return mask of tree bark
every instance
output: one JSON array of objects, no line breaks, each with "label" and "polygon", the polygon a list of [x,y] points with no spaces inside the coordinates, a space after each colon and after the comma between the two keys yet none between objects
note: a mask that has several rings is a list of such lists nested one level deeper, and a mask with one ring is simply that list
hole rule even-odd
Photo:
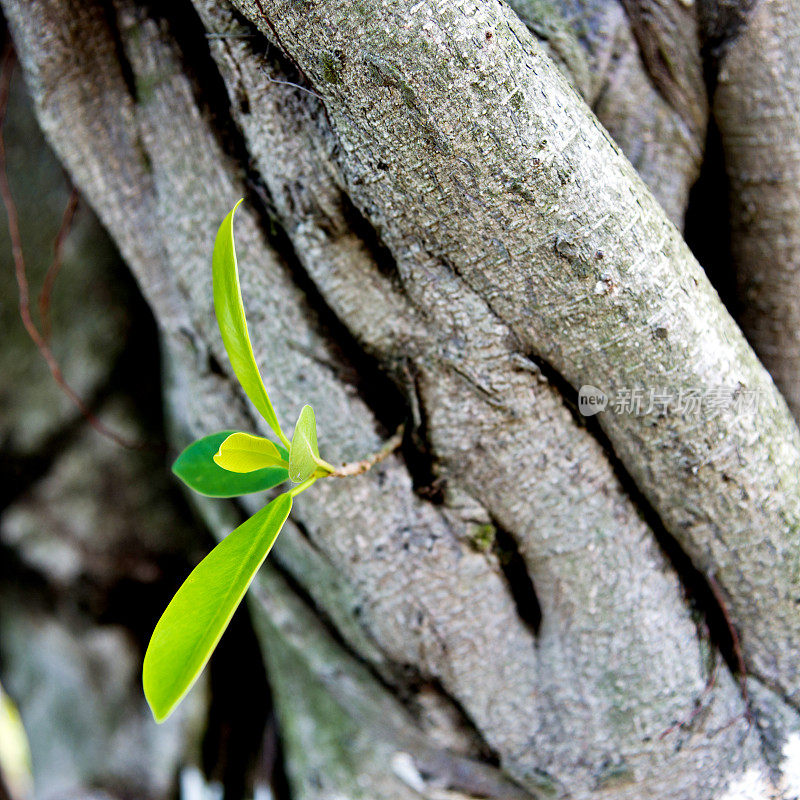
[{"label": "tree bark", "polygon": [[795,2],[760,2],[752,13],[748,26],[723,54],[713,108],[722,134],[731,189],[732,248],[739,287],[742,326],[797,417],[800,413],[800,343],[797,338],[800,248],[800,53],[795,45],[800,34],[800,12]]},{"label": "tree bark", "polygon": [[[160,12],[121,0],[110,9],[93,0],[2,0],[47,136],[119,246],[159,320],[167,368],[166,393],[176,447],[203,432],[232,427],[265,432],[231,379],[211,309],[209,254],[215,228],[239,196],[248,195],[235,229],[255,353],[284,422],[307,401],[316,408],[324,457],[344,461],[366,457],[405,418],[412,430],[402,451],[358,479],[326,482],[301,499],[250,599],[282,722],[291,785],[297,797],[433,797],[444,788],[459,796],[609,798],[734,798],[749,781],[764,796],[791,796],[783,752],[799,733],[800,435],[783,399],[669,219],[680,222],[701,157],[706,121],[698,20],[683,7],[665,6],[664,41],[613,5],[593,12],[611,33],[578,41],[568,17],[525,18],[560,63],[555,63],[512,9],[489,0],[392,2],[379,7],[335,0],[175,4]],[[576,390],[589,383],[612,397],[659,387],[727,397],[711,414],[689,417],[673,407],[641,414],[604,412],[588,427],[571,411]],[[687,590],[736,630],[751,691],[746,699],[703,623],[694,614]],[[667,163],[676,167],[658,202],[569,80],[608,123],[651,186]],[[199,504],[218,536],[230,529],[232,517],[206,502]],[[674,47],[676,68],[652,79],[653,57]],[[749,415],[731,407],[743,391],[759,400]],[[624,96],[625,75],[645,104],[645,112]],[[657,135],[646,141],[646,120],[657,120]],[[241,503],[250,512],[263,497]]]}]

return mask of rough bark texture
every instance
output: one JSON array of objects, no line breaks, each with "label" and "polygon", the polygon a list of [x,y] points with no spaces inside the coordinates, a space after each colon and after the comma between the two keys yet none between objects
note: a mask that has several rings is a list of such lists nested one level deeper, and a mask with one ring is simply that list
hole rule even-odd
[{"label": "rough bark texture", "polygon": [[797,43],[800,32],[800,10],[797,3],[766,0],[753,9],[745,29],[730,46],[720,62],[714,109],[724,144],[727,170],[731,185],[732,248],[739,286],[742,326],[796,415],[800,415],[800,264],[800,54]]},{"label": "rough bark texture", "polygon": [[[165,349],[168,401],[176,446],[212,429],[263,429],[231,381],[211,309],[209,246],[219,221],[242,193],[254,199],[237,216],[236,234],[254,349],[284,422],[306,401],[316,408],[323,454],[331,461],[364,457],[406,416],[411,430],[402,452],[353,481],[325,482],[300,500],[250,601],[283,725],[291,787],[299,798],[451,796],[699,799],[733,797],[749,781],[764,796],[793,796],[782,768],[800,700],[798,592],[800,588],[800,436],[784,403],[665,213],[598,121],[511,8],[489,0],[372,4],[328,0],[226,4],[201,0],[159,13],[122,0],[110,12],[91,0],[2,0],[46,133],[126,257],[159,321]],[[671,16],[658,28],[679,39],[677,71],[648,84],[650,51],[633,49],[641,27],[627,25],[618,6],[543,9],[515,6],[588,100],[610,122],[650,182],[674,156],[676,178],[664,189],[663,202],[673,220],[681,218],[706,131],[699,55],[679,55],[699,34]],[[721,403],[711,415],[603,413],[591,431],[573,417],[571,394],[585,383],[617,395],[626,388],[758,393],[758,406],[748,416]],[[741,640],[760,728],[747,724],[744,698],[684,593],[712,574]],[[202,502],[201,509],[219,536],[233,525],[229,508]],[[647,108],[640,116],[624,104],[625,75]],[[577,36],[571,18],[612,34]],[[651,139],[642,125],[649,114],[660,123]]]},{"label": "rough bark texture", "polygon": [[707,101],[700,57],[700,25],[693,6],[674,2],[654,7],[644,3],[601,0],[573,0],[551,3],[540,0],[515,0],[509,4],[541,42],[637,170],[673,222],[682,229],[691,187],[698,176],[705,142]]},{"label": "rough bark texture", "polygon": [[[790,697],[800,698],[800,677],[792,643],[800,625],[794,597],[800,557],[795,541],[800,520],[800,480],[796,468],[800,438],[785,406],[679,236],[605,134],[504,6],[476,5],[453,8],[388,9],[380,15],[344,13],[333,3],[298,11],[282,5],[264,7],[281,42],[326,100],[326,109],[339,142],[339,164],[352,195],[392,249],[401,279],[416,287],[421,283],[410,270],[426,264],[471,289],[512,333],[518,350],[545,360],[574,387],[589,384],[616,389],[652,385],[758,391],[758,423],[730,413],[688,422],[669,410],[663,416],[620,414],[600,417],[614,448],[666,525],[703,568],[714,569],[729,598],[753,667]],[[747,575],[738,567],[742,547],[748,549]],[[333,75],[324,53],[336,55]],[[764,533],[757,545],[749,534],[753,529]],[[776,566],[775,553],[786,554]]]}]

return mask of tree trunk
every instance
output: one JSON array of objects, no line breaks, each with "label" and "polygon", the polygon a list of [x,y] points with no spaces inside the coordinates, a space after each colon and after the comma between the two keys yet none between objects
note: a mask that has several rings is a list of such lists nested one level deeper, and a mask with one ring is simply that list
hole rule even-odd
[{"label": "tree trunk", "polygon": [[[293,798],[534,797],[676,799],[796,797],[800,724],[800,434],[786,403],[680,235],[691,190],[701,169],[710,107],[717,116],[731,180],[732,243],[747,305],[752,274],[770,269],[773,250],[785,256],[763,288],[774,300],[747,307],[746,330],[792,403],[800,328],[791,309],[800,182],[794,179],[798,92],[789,47],[773,46],[758,69],[747,70],[753,40],[780,38],[769,27],[769,8],[781,6],[783,42],[800,26],[797,3],[765,0],[754,8],[671,2],[393,1],[379,5],[341,0],[197,0],[154,8],[125,0],[2,0],[42,129],[128,262],[159,323],[165,364],[164,388],[174,449],[205,432],[235,428],[265,433],[231,376],[212,311],[210,249],[218,223],[241,195],[248,198],[235,224],[243,289],[256,356],[284,423],[309,401],[316,409],[323,455],[330,461],[364,458],[403,421],[408,429],[402,449],[364,476],[326,483],[301,500],[250,596],[250,609],[274,696],[287,774]],[[774,141],[746,139],[748,91],[771,107],[764,86],[788,51]],[[195,501],[216,536],[264,500],[248,498],[240,505]],[[575,410],[577,391],[587,385],[603,391],[609,406],[587,422]],[[761,171],[754,190],[750,170],[773,156],[785,168],[778,189]],[[764,225],[745,225],[751,203],[762,203]],[[694,412],[674,399],[700,397]],[[780,328],[779,339],[754,334]]]}]

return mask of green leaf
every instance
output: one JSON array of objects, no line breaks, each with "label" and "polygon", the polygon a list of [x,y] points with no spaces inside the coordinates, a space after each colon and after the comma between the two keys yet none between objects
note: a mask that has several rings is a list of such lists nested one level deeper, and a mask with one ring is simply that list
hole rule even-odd
[{"label": "green leaf", "polygon": [[286,469],[288,465],[275,444],[266,438],[255,436],[245,433],[238,432],[232,434],[223,441],[213,459],[216,464],[223,469],[237,473],[250,473],[257,470],[270,467],[276,467]]},{"label": "green leaf", "polygon": [[288,447],[289,443],[282,431],[257,366],[248,332],[240,288],[233,232],[233,217],[242,200],[240,200],[225,218],[218,231],[214,246],[212,262],[214,306],[221,336],[235,374],[250,399],[283,444]]},{"label": "green leaf", "polygon": [[[175,461],[172,467],[173,473],[185,483],[188,487],[201,494],[212,497],[234,497],[271,488],[289,479],[286,467],[278,468],[271,467],[244,474],[227,471],[214,463],[214,457],[223,442],[230,437],[233,431],[221,431],[201,438],[186,448]],[[284,460],[288,460],[288,452],[283,447],[277,446],[278,451]]]},{"label": "green leaf", "polygon": [[315,416],[313,409],[310,405],[305,405],[302,409],[298,418],[289,450],[289,476],[293,482],[300,483],[307,480],[316,472],[318,477],[335,472],[334,467],[319,457]]},{"label": "green leaf", "polygon": [[296,483],[300,483],[308,479],[315,471],[320,460],[318,449],[315,415],[313,409],[310,405],[304,405],[297,420],[289,451],[289,478]]},{"label": "green leaf", "polygon": [[172,712],[198,678],[257,572],[270,550],[291,510],[292,498],[287,494],[282,494],[229,534],[192,572],[173,598],[156,626],[144,658],[143,684],[146,697],[157,722],[163,722]]}]

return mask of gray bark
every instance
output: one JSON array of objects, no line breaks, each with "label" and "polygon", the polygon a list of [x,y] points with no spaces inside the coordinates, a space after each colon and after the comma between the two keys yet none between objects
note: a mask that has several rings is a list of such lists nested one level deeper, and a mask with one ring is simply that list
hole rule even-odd
[{"label": "gray bark", "polygon": [[636,169],[673,222],[682,229],[691,186],[698,177],[705,143],[707,102],[700,58],[700,32],[702,25],[692,4],[653,4],[599,0],[574,0],[551,3],[540,0],[515,0],[509,4],[538,39],[594,112]]},{"label": "gray bark", "polygon": [[[576,388],[584,384],[621,388],[656,382],[679,387],[743,387],[759,393],[757,447],[753,447],[752,422],[730,414],[688,423],[673,412],[658,418],[619,414],[599,417],[614,448],[671,532],[705,568],[715,570],[743,633],[764,655],[751,654],[754,668],[797,700],[800,677],[788,637],[773,626],[799,628],[793,589],[800,554],[791,542],[798,525],[799,477],[795,468],[800,438],[784,404],[678,234],[559,74],[554,73],[515,18],[502,8],[436,9],[438,22],[430,24],[427,14],[402,16],[405,31],[397,42],[383,31],[400,27],[396,9],[365,21],[326,5],[318,15],[330,38],[320,41],[313,19],[276,5],[271,25],[316,87],[326,94],[327,112],[340,143],[340,165],[352,194],[370,216],[394,251],[401,280],[417,288],[414,268],[437,265],[479,296],[516,339],[517,350],[546,360]],[[341,73],[331,80],[319,47],[340,51]],[[430,48],[403,47],[413,36],[434,38]],[[748,548],[748,574],[743,576],[737,563],[741,546]],[[767,538],[754,547],[748,531],[762,530]],[[744,508],[733,499],[744,489],[749,499]],[[786,553],[784,578],[774,554]],[[754,586],[774,582],[767,598]],[[376,179],[372,172],[378,160],[387,166]],[[485,31],[496,31],[486,45]]]},{"label": "gray bark", "polygon": [[[251,599],[283,724],[292,786],[299,797],[432,797],[444,789],[468,796],[610,798],[722,798],[749,782],[764,796],[792,797],[783,751],[799,726],[800,666],[797,659],[800,501],[800,436],[784,402],[657,201],[565,77],[510,8],[492,2],[394,2],[379,8],[335,1],[236,3],[245,21],[223,3],[197,0],[194,7],[205,31],[226,36],[186,43],[190,8],[166,22],[123,0],[111,20],[91,0],[3,0],[45,132],[125,255],[159,320],[168,364],[167,397],[177,445],[210,430],[234,427],[264,432],[230,378],[211,309],[209,249],[218,221],[253,184],[260,190],[236,219],[242,281],[255,351],[284,422],[308,401],[317,411],[323,455],[330,460],[359,458],[377,449],[397,413],[351,377],[359,367],[369,381],[379,368],[400,391],[444,502],[436,504],[413,490],[421,475],[409,447],[359,479],[324,483],[299,500],[274,556]],[[704,139],[704,100],[694,56],[682,60],[693,97],[673,74],[645,84],[648,53],[631,50],[636,33],[612,8],[596,17],[608,21],[619,54],[605,92],[594,87],[602,47],[575,48],[568,16],[539,28],[562,68],[619,133],[651,181],[674,154],[677,178],[664,190],[664,206],[675,221],[681,217]],[[589,432],[569,411],[569,394],[585,383],[614,392],[640,387],[757,392],[760,404],[750,416],[723,407],[712,416],[601,413],[602,431]],[[760,727],[749,727],[739,687],[692,613],[677,570],[658,543],[678,542],[700,572],[713,575],[741,641]],[[644,140],[642,119],[621,100],[625,74],[663,125],[653,140]],[[509,540],[517,550],[536,594],[503,568]],[[201,504],[213,529],[222,535],[233,522],[216,504]]]},{"label": "gray bark", "polygon": [[798,314],[800,246],[800,55],[796,46],[800,25],[800,9],[796,3],[766,1],[753,9],[747,26],[722,57],[714,109],[723,139],[731,192],[732,249],[739,286],[742,326],[796,415],[800,414],[800,343],[798,339]]}]

